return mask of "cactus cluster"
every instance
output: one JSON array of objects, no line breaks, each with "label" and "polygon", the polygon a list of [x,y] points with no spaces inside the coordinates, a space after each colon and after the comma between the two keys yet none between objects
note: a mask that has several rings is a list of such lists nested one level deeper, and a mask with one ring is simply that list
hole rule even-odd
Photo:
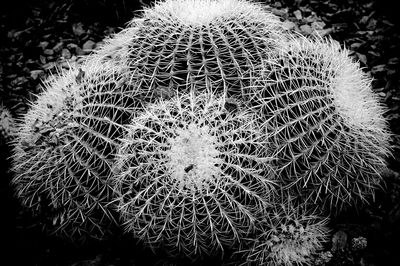
[{"label": "cactus cluster", "polygon": [[46,83],[43,92],[19,124],[14,145],[13,161],[15,176],[12,182],[23,205],[48,217],[54,230],[73,237],[84,235],[102,237],[110,224],[117,224],[155,250],[162,248],[172,256],[198,257],[202,255],[212,255],[240,247],[243,239],[256,234],[256,239],[246,251],[246,259],[260,265],[302,265],[310,263],[311,256],[321,247],[327,234],[326,220],[303,210],[314,204],[328,211],[338,211],[345,206],[367,201],[381,181],[380,173],[385,167],[385,157],[390,156],[388,126],[383,116],[385,109],[370,89],[370,80],[349,57],[348,52],[333,41],[294,36],[284,30],[282,23],[262,6],[243,0],[166,0],[146,9],[123,30],[109,39],[79,67],[62,73]]}]

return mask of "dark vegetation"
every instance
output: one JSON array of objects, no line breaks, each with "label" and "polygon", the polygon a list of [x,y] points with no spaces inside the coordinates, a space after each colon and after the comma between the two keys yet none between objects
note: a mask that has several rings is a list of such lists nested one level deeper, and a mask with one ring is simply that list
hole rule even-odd
[{"label": "dark vegetation", "polygon": [[[78,56],[87,54],[98,45],[104,37],[114,32],[118,32],[140,7],[150,1],[103,0],[35,1],[13,0],[0,4],[0,101],[16,116],[26,111],[28,102],[35,99],[34,95],[40,92],[40,83],[48,74],[56,72],[56,66],[68,68],[65,59],[71,62],[79,61]],[[274,13],[280,16],[287,26],[308,35],[317,30],[322,35],[329,35],[352,51],[352,55],[374,79],[372,86],[374,91],[379,94],[389,110],[386,116],[395,135],[400,134],[400,17],[394,1],[362,0],[304,0],[288,1],[283,0],[273,3],[269,3]],[[143,249],[137,244],[119,235],[104,243],[89,242],[82,246],[75,245],[44,233],[39,222],[23,211],[13,196],[13,191],[8,184],[12,176],[8,173],[9,163],[6,159],[10,152],[4,143],[0,143],[0,208],[1,212],[0,237],[1,246],[0,250],[2,265],[67,265],[71,266],[104,265],[175,265],[153,255],[150,251]],[[400,150],[395,146],[393,158],[389,158],[390,171],[385,174],[386,187],[378,192],[374,201],[368,206],[362,206],[358,209],[350,209],[331,220],[332,236],[331,242],[327,243],[325,251],[334,254],[327,265],[400,265]],[[399,143],[400,138],[395,136],[393,142],[394,146]]]}]

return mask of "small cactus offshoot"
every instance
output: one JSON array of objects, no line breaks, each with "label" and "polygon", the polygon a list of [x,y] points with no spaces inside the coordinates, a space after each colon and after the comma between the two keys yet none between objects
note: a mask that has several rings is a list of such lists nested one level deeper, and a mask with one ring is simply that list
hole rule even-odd
[{"label": "small cactus offshoot", "polygon": [[226,107],[227,101],[222,97],[205,93],[198,95],[191,94],[176,96],[169,100],[161,100],[147,106],[144,111],[134,115],[131,123],[128,127],[128,133],[123,139],[117,157],[117,174],[115,178],[115,190],[118,196],[118,210],[127,231],[132,233],[154,249],[162,246],[171,256],[184,255],[191,258],[205,254],[212,254],[237,244],[241,237],[251,230],[270,202],[273,191],[273,176],[268,166],[269,158],[266,158],[264,138],[259,129],[251,112],[241,110],[239,102],[235,109],[231,100],[229,111]]},{"label": "small cactus offshoot", "polygon": [[128,118],[131,111],[128,106],[133,102],[123,85],[125,77],[115,65],[96,65],[88,64],[79,69],[74,69],[51,78],[44,85],[45,90],[32,105],[30,110],[23,118],[18,126],[17,134],[12,157],[15,176],[12,182],[15,186],[17,196],[25,207],[29,208],[36,214],[45,216],[48,220],[46,226],[51,231],[76,239],[82,239],[88,236],[98,238],[103,236],[106,226],[113,223],[113,216],[109,207],[111,192],[109,180],[117,139],[122,133],[124,119]]},{"label": "small cactus offshoot", "polygon": [[241,250],[240,253],[245,254],[247,263],[253,263],[255,265],[282,266],[309,265],[313,261],[313,257],[318,251],[322,249],[322,245],[327,241],[328,232],[327,225],[327,219],[323,219],[307,210],[304,206],[297,206],[293,205],[293,200],[287,198],[283,203],[275,206],[266,216],[259,225],[260,232],[256,240],[251,240],[253,243],[250,248]]}]

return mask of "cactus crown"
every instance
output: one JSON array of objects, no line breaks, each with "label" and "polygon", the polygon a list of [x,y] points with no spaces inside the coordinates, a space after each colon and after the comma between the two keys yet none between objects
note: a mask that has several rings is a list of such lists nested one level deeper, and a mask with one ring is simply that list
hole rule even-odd
[{"label": "cactus crown", "polygon": [[[176,129],[176,136],[168,139],[167,142],[170,146],[170,150],[166,152],[168,159],[167,167],[168,167],[172,177],[179,184],[180,190],[184,190],[184,188],[189,188],[193,191],[203,191],[204,187],[211,183],[215,177],[219,175],[219,166],[221,163],[220,154],[216,148],[217,140],[216,136],[210,135],[210,130],[209,126],[202,126],[200,127],[194,123],[189,124],[189,125]],[[209,187],[205,189],[209,191]]]},{"label": "cactus crown", "polygon": [[145,17],[151,19],[161,19],[165,21],[170,21],[176,23],[178,22],[188,26],[203,26],[208,25],[214,21],[227,21],[237,19],[238,17],[250,19],[266,15],[261,6],[241,0],[174,0],[172,1],[165,1],[157,4],[154,8],[145,10]]}]

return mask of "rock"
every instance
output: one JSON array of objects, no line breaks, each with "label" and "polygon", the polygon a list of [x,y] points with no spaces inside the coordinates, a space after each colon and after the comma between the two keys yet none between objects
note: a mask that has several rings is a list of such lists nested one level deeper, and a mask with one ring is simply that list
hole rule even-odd
[{"label": "rock", "polygon": [[41,64],[45,64],[46,62],[46,58],[42,55],[40,55],[39,59]]},{"label": "rock", "polygon": [[323,28],[327,25],[324,22],[320,21],[314,21],[311,23],[311,27],[315,30],[320,30],[325,29]]},{"label": "rock", "polygon": [[68,49],[64,48],[63,50],[62,48],[61,56],[65,59],[70,59],[71,57],[71,53]]},{"label": "rock", "polygon": [[378,74],[386,71],[386,65],[382,64],[374,66],[373,66],[371,70],[371,73],[375,75],[376,74]]},{"label": "rock", "polygon": [[297,20],[301,20],[302,18],[302,12],[299,10],[294,11],[293,13],[295,16]]},{"label": "rock", "polygon": [[82,46],[84,52],[90,52],[95,48],[96,44],[96,43],[91,40],[89,40],[85,42],[83,46],[83,48]]},{"label": "rock", "polygon": [[85,53],[82,49],[82,47],[81,49],[78,45],[75,49],[76,54],[79,55],[84,55]]},{"label": "rock", "polygon": [[310,35],[313,31],[313,30],[310,25],[304,24],[306,25],[302,25],[301,24],[300,29],[305,35]]},{"label": "rock", "polygon": [[334,253],[340,250],[344,250],[347,244],[347,234],[343,231],[337,231],[334,235],[332,239],[332,252]]},{"label": "rock", "polygon": [[46,55],[53,55],[54,53],[55,52],[51,49],[45,49],[43,53]]},{"label": "rock", "polygon": [[293,30],[296,26],[296,24],[288,20],[287,20],[283,22],[283,26],[287,29],[289,30]]},{"label": "rock", "polygon": [[49,44],[49,42],[45,41],[43,41],[39,43],[38,47],[42,48],[43,50],[46,49],[46,48]]},{"label": "rock", "polygon": [[75,48],[79,46],[78,45],[74,43],[68,43],[67,46],[68,49],[77,49]]}]

